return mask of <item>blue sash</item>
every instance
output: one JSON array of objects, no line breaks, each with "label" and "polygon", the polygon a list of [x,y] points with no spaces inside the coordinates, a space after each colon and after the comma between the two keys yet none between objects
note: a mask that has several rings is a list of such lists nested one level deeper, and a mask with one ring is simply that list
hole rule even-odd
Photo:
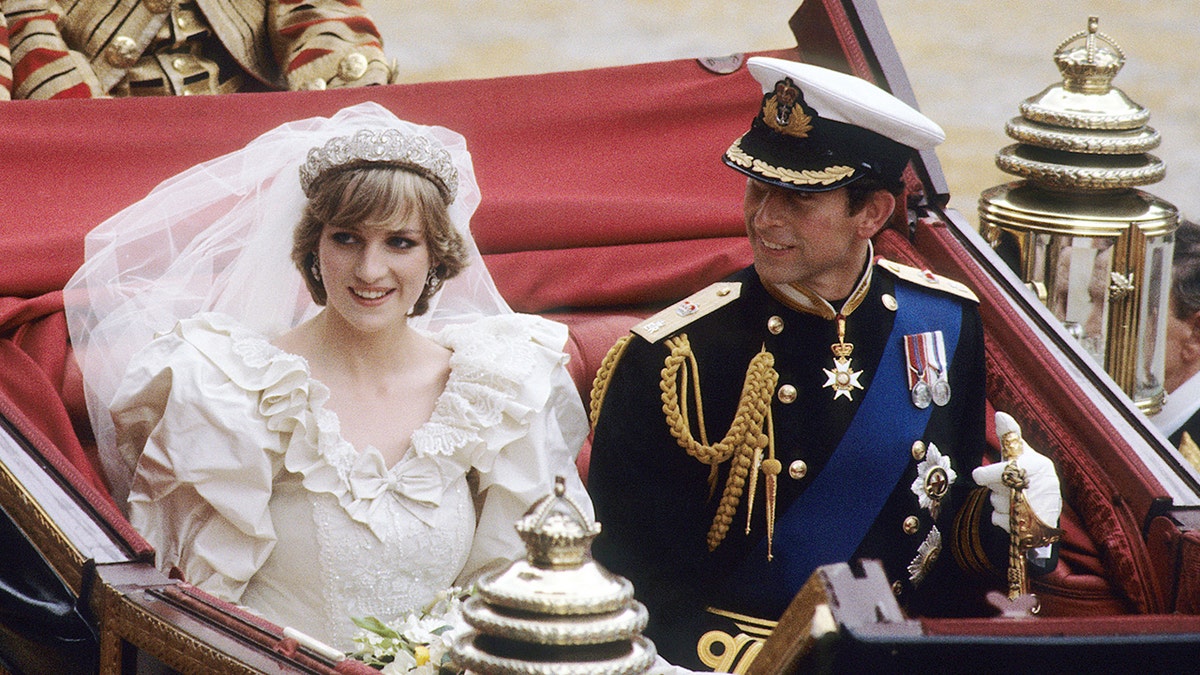
[{"label": "blue sash", "polygon": [[737,573],[754,575],[762,582],[748,585],[759,590],[768,606],[782,602],[784,608],[818,566],[849,560],[878,516],[911,459],[911,444],[923,435],[933,408],[919,409],[910,402],[904,346],[904,335],[942,330],[948,367],[952,362],[960,331],[961,308],[956,300],[897,283],[895,289],[898,308],[892,330],[870,386],[845,435],[821,472],[776,522],[772,562],[768,562],[765,536]]}]

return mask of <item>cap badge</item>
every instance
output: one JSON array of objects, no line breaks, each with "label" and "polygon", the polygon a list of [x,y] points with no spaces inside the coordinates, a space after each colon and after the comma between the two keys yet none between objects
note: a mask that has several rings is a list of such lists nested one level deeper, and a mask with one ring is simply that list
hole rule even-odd
[{"label": "cap badge", "polygon": [[804,112],[800,90],[789,77],[776,82],[773,93],[764,99],[762,117],[765,124],[779,133],[804,139],[812,129],[812,118]]}]

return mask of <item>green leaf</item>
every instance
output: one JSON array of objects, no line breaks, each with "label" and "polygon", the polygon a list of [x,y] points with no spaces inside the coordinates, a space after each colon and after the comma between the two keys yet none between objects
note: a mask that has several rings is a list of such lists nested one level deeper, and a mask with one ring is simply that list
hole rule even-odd
[{"label": "green leaf", "polygon": [[386,638],[397,639],[401,639],[401,635],[378,619],[372,616],[358,618],[354,617],[351,619],[354,624],[360,628],[369,631]]}]

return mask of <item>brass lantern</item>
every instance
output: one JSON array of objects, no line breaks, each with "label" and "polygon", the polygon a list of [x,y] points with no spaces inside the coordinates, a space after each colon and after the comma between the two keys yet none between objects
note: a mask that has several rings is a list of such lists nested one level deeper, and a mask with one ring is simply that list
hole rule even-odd
[{"label": "brass lantern", "polygon": [[1098,31],[1098,17],[1090,17],[1087,30],[1070,36],[1055,50],[1054,59],[1064,79],[1022,102],[1019,116],[1006,124],[1006,134],[1018,142],[997,153],[997,167],[1022,179],[983,191],[979,205],[981,233],[1089,353],[1146,414],[1155,414],[1164,402],[1164,351],[1171,264],[1179,211],[1172,205],[1136,188],[1159,181],[1165,174],[1164,162],[1147,152],[1160,144],[1159,132],[1146,125],[1150,113],[1111,84],[1125,61],[1124,53],[1112,39]]}]

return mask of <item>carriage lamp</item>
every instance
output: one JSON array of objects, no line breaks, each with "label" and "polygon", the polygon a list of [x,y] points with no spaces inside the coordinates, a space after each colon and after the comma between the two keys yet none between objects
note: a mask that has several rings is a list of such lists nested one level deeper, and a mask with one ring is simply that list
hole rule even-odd
[{"label": "carriage lamp", "polygon": [[1150,113],[1111,84],[1126,60],[1122,49],[1098,28],[1098,17],[1090,17],[1087,29],[1070,36],[1058,46],[1053,56],[1063,80],[1020,103],[1020,115],[1007,123],[1006,134],[1017,142],[997,152],[996,166],[1020,180],[984,190],[979,203],[980,231],[1002,257],[1143,412],[1154,415],[1164,403],[1164,352],[1174,234],[1180,220],[1175,206],[1137,188],[1160,181],[1165,174],[1165,163],[1148,152],[1160,145],[1159,133],[1147,125]]}]

